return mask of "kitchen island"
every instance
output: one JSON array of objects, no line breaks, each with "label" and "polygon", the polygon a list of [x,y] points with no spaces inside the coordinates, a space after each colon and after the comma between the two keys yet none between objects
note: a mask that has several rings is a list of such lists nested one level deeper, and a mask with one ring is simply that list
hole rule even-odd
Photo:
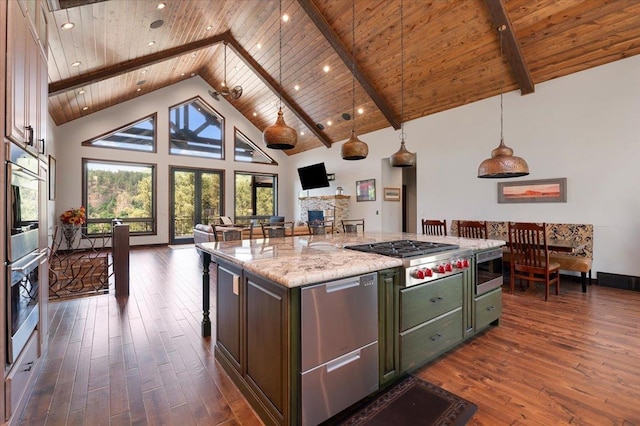
[{"label": "kitchen island", "polygon": [[[455,346],[492,323],[496,324],[501,314],[501,288],[480,297],[474,295],[474,256],[470,256],[471,264],[461,272],[428,285],[405,287],[406,276],[402,259],[345,249],[349,245],[399,240],[416,240],[458,245],[469,253],[476,253],[503,245],[505,241],[479,240],[400,233],[367,233],[363,235],[349,234],[320,235],[198,244],[197,248],[203,252],[203,336],[211,335],[211,322],[209,316],[209,267],[213,259],[216,265],[215,338],[215,356],[266,424],[315,424],[319,417],[308,417],[309,405],[304,402],[305,386],[304,345],[304,293],[320,283],[334,283],[350,277],[365,277],[359,281],[377,286],[377,310],[368,322],[377,322],[377,340],[366,347],[369,352],[375,352],[375,365],[378,369],[378,379],[373,390],[387,386],[403,375]],[[349,316],[340,334],[349,334],[351,323],[356,321],[357,304],[346,309]],[[319,318],[340,317],[341,301]],[[319,326],[314,333],[305,332],[306,336],[326,334]],[[330,395],[345,386],[322,392]],[[475,312],[475,305],[482,306],[483,312]],[[314,306],[314,299],[305,306]],[[323,401],[323,405],[330,405],[331,401]],[[323,386],[328,377],[322,376]],[[359,382],[351,378],[348,383]]]}]

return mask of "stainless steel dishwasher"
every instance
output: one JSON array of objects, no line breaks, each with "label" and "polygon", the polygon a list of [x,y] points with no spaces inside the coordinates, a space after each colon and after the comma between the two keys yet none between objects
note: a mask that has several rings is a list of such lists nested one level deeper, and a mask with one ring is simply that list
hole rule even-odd
[{"label": "stainless steel dishwasher", "polygon": [[304,288],[301,292],[301,391],[302,425],[316,425],[360,400],[378,389],[378,311],[377,272],[364,275],[316,285]]}]

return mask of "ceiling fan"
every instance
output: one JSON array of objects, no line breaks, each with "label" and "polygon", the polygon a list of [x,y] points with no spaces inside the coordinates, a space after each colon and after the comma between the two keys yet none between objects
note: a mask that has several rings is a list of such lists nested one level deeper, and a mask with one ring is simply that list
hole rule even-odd
[{"label": "ceiling fan", "polygon": [[240,98],[243,92],[242,86],[238,85],[229,90],[227,83],[226,77],[227,61],[227,42],[224,40],[224,78],[221,90],[217,91],[209,90],[209,94],[216,100],[219,100],[219,95],[229,97],[234,100]]}]

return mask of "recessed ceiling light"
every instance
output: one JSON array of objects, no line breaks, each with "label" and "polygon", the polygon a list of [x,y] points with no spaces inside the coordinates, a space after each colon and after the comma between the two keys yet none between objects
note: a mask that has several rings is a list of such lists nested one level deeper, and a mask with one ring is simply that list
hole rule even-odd
[{"label": "recessed ceiling light", "polygon": [[282,14],[282,19],[284,22],[288,22],[289,20],[289,16],[288,14],[284,14],[283,16]]},{"label": "recessed ceiling light", "polygon": [[145,74],[147,71],[148,70],[144,69],[141,71],[141,74]]},{"label": "recessed ceiling light", "polygon": [[76,61],[71,64],[72,67],[77,67],[81,65],[81,62],[80,61]]},{"label": "recessed ceiling light", "polygon": [[67,22],[61,25],[61,27],[62,29],[67,30],[71,29],[75,27],[75,24],[72,22]]},{"label": "recessed ceiling light", "polygon": [[360,114],[363,114],[364,111],[363,108],[358,108],[357,112]]},{"label": "recessed ceiling light", "polygon": [[156,42],[154,41],[150,41],[146,44],[149,46],[152,46],[156,44]]},{"label": "recessed ceiling light", "polygon": [[330,67],[327,65],[326,64],[323,68],[323,70],[326,74],[327,73],[330,71]]},{"label": "recessed ceiling light", "polygon": [[297,92],[300,88],[300,86],[299,85],[295,85],[294,88]]},{"label": "recessed ceiling light", "polygon": [[137,88],[136,91],[136,92],[140,92],[142,89],[141,88]]},{"label": "recessed ceiling light", "polygon": [[257,49],[261,49],[262,45],[259,43],[256,45]]},{"label": "recessed ceiling light", "polygon": [[191,56],[193,58],[194,58],[198,55],[196,53],[192,53]]},{"label": "recessed ceiling light", "polygon": [[213,27],[210,25],[206,27],[206,31],[210,31]]},{"label": "recessed ceiling light", "polygon": [[192,76],[192,77],[196,75],[195,71],[194,73],[189,74]]},{"label": "recessed ceiling light", "polygon": [[185,75],[184,71],[182,74],[181,72],[181,76],[184,76]]},{"label": "recessed ceiling light", "polygon": [[82,89],[78,91],[77,94],[80,95],[84,94],[86,92],[84,91],[86,90]]},{"label": "recessed ceiling light", "polygon": [[166,6],[167,5],[163,2],[160,3],[155,7],[160,10],[165,8]]},{"label": "recessed ceiling light", "polygon": [[255,112],[253,112],[253,116],[256,117],[257,115],[257,113]]},{"label": "recessed ceiling light", "polygon": [[331,126],[332,125],[332,121],[330,120],[328,120],[327,123],[328,126]]},{"label": "recessed ceiling light", "polygon": [[85,106],[81,109],[84,111],[88,110],[90,108],[87,106]]},{"label": "recessed ceiling light", "polygon": [[300,135],[304,136],[306,134],[304,133],[306,132],[302,131],[301,130]]}]

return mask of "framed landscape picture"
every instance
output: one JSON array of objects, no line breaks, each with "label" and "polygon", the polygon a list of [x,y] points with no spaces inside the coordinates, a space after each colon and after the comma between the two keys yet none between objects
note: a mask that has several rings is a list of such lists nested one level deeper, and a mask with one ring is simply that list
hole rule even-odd
[{"label": "framed landscape picture", "polygon": [[401,196],[400,193],[400,188],[391,188],[387,187],[383,189],[383,196],[385,201],[400,201]]},{"label": "framed landscape picture", "polygon": [[550,179],[533,180],[513,182],[502,182],[498,183],[498,203],[529,203],[552,202],[567,202],[567,196],[566,190],[567,184],[567,178],[554,178]]},{"label": "framed landscape picture", "polygon": [[356,201],[376,201],[375,183],[375,179],[368,179],[366,180],[356,181]]}]

